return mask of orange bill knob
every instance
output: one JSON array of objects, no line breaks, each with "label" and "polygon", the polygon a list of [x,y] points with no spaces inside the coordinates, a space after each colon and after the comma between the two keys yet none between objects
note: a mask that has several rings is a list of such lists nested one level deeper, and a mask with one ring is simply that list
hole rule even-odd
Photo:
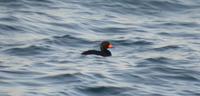
[{"label": "orange bill knob", "polygon": [[110,44],[109,43],[108,48],[113,48],[112,44]]}]

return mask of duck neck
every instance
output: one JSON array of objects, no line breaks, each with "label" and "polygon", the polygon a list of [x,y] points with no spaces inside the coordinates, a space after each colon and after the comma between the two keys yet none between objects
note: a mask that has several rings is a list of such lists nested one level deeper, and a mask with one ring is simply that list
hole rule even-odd
[{"label": "duck neck", "polygon": [[102,47],[99,49],[102,51],[107,51],[107,49]]}]

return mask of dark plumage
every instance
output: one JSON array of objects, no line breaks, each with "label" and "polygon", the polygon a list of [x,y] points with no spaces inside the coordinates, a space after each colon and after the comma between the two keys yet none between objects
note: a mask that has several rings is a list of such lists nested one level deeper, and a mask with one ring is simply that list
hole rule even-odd
[{"label": "dark plumage", "polygon": [[108,48],[112,48],[112,44],[111,43],[107,41],[103,41],[100,45],[100,51],[95,50],[91,50],[85,51],[81,54],[84,55],[98,55],[106,57],[107,56],[111,56],[112,55],[110,51],[109,52]]}]

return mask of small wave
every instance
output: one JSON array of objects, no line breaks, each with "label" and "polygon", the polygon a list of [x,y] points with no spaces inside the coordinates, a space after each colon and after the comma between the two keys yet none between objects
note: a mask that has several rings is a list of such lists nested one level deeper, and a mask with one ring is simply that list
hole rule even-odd
[{"label": "small wave", "polygon": [[93,94],[98,94],[98,96],[101,96],[107,94],[105,95],[114,94],[121,94],[125,93],[125,92],[130,90],[132,88],[127,87],[123,87],[113,86],[106,86],[100,85],[102,86],[95,86],[87,87],[89,86],[85,87],[78,88],[79,90],[85,93],[89,93],[95,95]]},{"label": "small wave", "polygon": [[18,18],[14,16],[8,16],[0,18],[0,21],[11,22],[18,22],[19,18]]},{"label": "small wave", "polygon": [[183,74],[169,75],[170,74],[166,75],[158,76],[156,77],[164,78],[168,80],[175,80],[188,81],[195,82],[199,82],[199,79],[191,75]]},{"label": "small wave", "polygon": [[20,48],[11,48],[4,51],[5,52],[8,54],[18,55],[23,56],[23,55],[26,56],[36,55],[41,53],[45,51],[50,51],[51,49],[40,46],[37,46],[33,45],[31,46]]},{"label": "small wave", "polygon": [[[165,14],[165,12],[175,12],[183,11],[194,8],[194,5],[186,4],[179,1],[165,0],[133,0],[113,0],[104,0],[104,2],[96,1],[92,1],[88,0],[90,1],[82,3],[80,4],[84,6],[84,7],[88,7],[93,9],[94,10],[104,10],[117,13],[118,14],[131,14],[143,16],[156,15],[161,15]],[[164,12],[161,11],[166,11]]]},{"label": "small wave", "polygon": [[84,75],[80,73],[66,73],[62,74],[51,75],[43,76],[36,79],[41,80],[46,81],[44,80],[50,81],[61,82],[59,81],[66,82],[81,82],[80,78],[79,77],[80,75]]},{"label": "small wave", "polygon": [[172,58],[164,57],[155,57],[151,58],[147,58],[143,60],[145,61],[141,62],[141,64],[186,64],[190,62],[186,60],[176,60]]},{"label": "small wave", "polygon": [[52,25],[58,27],[68,28],[78,30],[76,29],[81,29],[79,30],[83,29],[77,24],[71,23],[67,24],[69,23],[48,23],[46,24]]},{"label": "small wave", "polygon": [[153,70],[168,74],[185,74],[198,75],[196,76],[200,75],[200,73],[197,72],[192,70],[180,68],[176,68],[167,66],[155,66],[151,68]]},{"label": "small wave", "polygon": [[112,40],[111,42],[121,45],[126,45],[130,46],[135,45],[139,45],[143,46],[148,45],[153,45],[153,42],[142,40],[135,41],[127,40]]},{"label": "small wave", "polygon": [[158,1],[154,0],[156,1],[151,1],[147,2],[152,6],[155,6],[153,7],[158,9],[158,10],[173,11],[178,11],[190,8],[190,6],[182,4],[178,2],[174,1],[175,2],[169,1]]},{"label": "small wave", "polygon": [[[42,12],[34,10],[19,10],[16,12],[18,12],[22,14],[36,15],[36,14],[41,16],[45,16],[43,17],[53,20],[60,20],[60,17],[52,15],[50,15],[50,14],[46,12]],[[44,22],[44,20],[38,19],[41,23],[46,24],[52,25],[55,23],[51,22],[53,23],[48,22]],[[29,22],[33,22],[34,21],[29,21],[32,19],[26,18],[22,18],[25,20]]]},{"label": "small wave", "polygon": [[156,57],[152,58],[147,58],[143,61],[147,61],[153,63],[164,63],[162,64],[170,63],[168,62],[172,60],[172,59],[164,57]]},{"label": "small wave", "polygon": [[52,3],[52,0],[30,0],[28,1],[34,2],[47,3]]},{"label": "small wave", "polygon": [[12,25],[0,24],[0,29],[6,31],[23,31],[23,28],[19,27],[21,26]]},{"label": "small wave", "polygon": [[94,28],[92,29],[93,31],[107,34],[113,33],[117,34],[116,33],[122,34],[121,33],[129,32],[126,30],[129,30],[129,28],[117,28],[113,27],[110,27],[106,28]]},{"label": "small wave", "polygon": [[151,42],[142,40],[140,41],[136,41],[132,44],[139,45],[153,45],[153,42]]},{"label": "small wave", "polygon": [[157,34],[159,35],[166,36],[170,36],[170,33],[166,32],[161,32]]},{"label": "small wave", "polygon": [[164,51],[171,50],[175,50],[179,48],[181,48],[177,45],[167,45],[169,46],[165,46],[157,48],[153,48],[152,50],[159,51]]},{"label": "small wave", "polygon": [[55,6],[55,2],[52,0],[29,0],[25,2],[27,6],[28,5],[31,7],[35,6],[40,7],[49,8],[53,6],[54,4]]},{"label": "small wave", "polygon": [[[183,68],[174,67],[174,65],[172,66],[170,66],[166,64],[167,65],[159,65],[147,67],[145,68],[149,68],[146,70],[152,71],[148,73],[146,73],[150,75],[150,77],[158,78],[159,79],[166,80],[175,81],[173,80],[184,81],[199,82],[200,78],[198,77],[200,76],[199,72]],[[154,74],[150,73],[153,71],[154,72],[158,73],[160,74],[155,74],[153,73]]]},{"label": "small wave", "polygon": [[[32,71],[22,70],[0,70],[0,72],[3,74],[1,75],[5,77],[3,78],[15,78],[19,77],[24,78],[31,78],[37,75],[41,75],[41,73]],[[15,77],[16,76],[18,77]]]},{"label": "small wave", "polygon": [[177,26],[186,27],[191,27],[189,28],[193,27],[197,27],[200,26],[198,23],[192,22],[169,22],[161,24],[162,26],[166,26],[169,27],[167,26],[172,27],[173,25],[173,27]]},{"label": "small wave", "polygon": [[3,3],[7,3],[16,2],[14,3],[19,2],[24,1],[22,0],[1,0],[0,2]]},{"label": "small wave", "polygon": [[167,32],[161,32],[157,34],[161,35],[166,36],[170,37],[168,36],[177,37],[190,38],[199,39],[200,35],[200,34],[196,33],[193,33],[189,32],[191,33],[181,32],[175,32],[171,33]]},{"label": "small wave", "polygon": [[81,38],[76,37],[69,35],[66,35],[62,36],[54,36],[52,40],[49,40],[51,39],[46,40],[46,42],[51,44],[53,44],[51,43],[60,45],[65,46],[79,46],[80,48],[80,45],[87,45],[93,43],[93,42],[85,40]]},{"label": "small wave", "polygon": [[0,0],[0,4],[3,6],[6,6],[8,8],[15,8],[13,9],[22,8],[26,8],[24,2],[24,0]]}]

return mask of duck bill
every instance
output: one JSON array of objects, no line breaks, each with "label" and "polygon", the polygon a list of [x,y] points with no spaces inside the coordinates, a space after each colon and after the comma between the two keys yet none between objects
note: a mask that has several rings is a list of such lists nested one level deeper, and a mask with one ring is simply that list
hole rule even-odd
[{"label": "duck bill", "polygon": [[109,43],[108,48],[113,48],[112,44],[110,44]]}]

